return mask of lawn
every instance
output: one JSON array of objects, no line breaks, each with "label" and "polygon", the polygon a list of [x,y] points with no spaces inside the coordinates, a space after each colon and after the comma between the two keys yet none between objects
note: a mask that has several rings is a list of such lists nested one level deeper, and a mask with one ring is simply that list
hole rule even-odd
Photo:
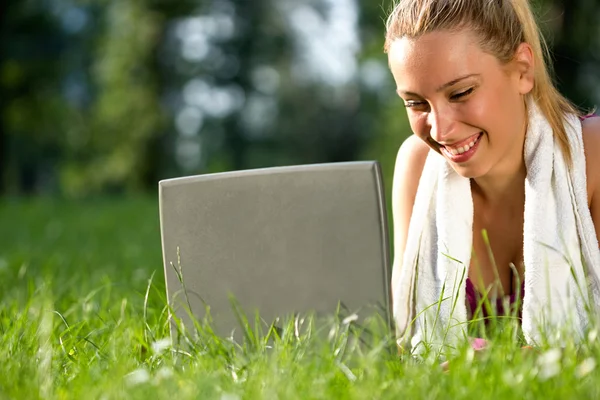
[{"label": "lawn", "polygon": [[337,320],[333,315],[329,322],[311,326],[310,316],[299,320],[305,327],[296,335],[293,321],[286,325],[281,338],[257,337],[245,343],[236,343],[205,331],[192,343],[170,346],[160,245],[157,202],[154,198],[125,200],[101,200],[65,203],[54,200],[1,200],[0,205],[0,398],[21,399],[92,399],[135,398],[204,399],[383,398],[529,398],[600,398],[600,347],[595,329],[590,329],[587,340],[577,345],[566,338],[564,348],[542,347],[524,352],[506,330],[498,333],[489,349],[475,353],[465,344],[450,361],[450,369],[444,372],[435,356],[419,359],[397,356],[390,333],[374,333],[366,346],[358,340],[365,337],[353,322]]}]

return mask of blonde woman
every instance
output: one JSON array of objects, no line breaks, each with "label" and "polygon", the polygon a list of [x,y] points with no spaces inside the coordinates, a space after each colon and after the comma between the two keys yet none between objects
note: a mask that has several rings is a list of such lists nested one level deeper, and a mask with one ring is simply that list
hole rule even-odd
[{"label": "blonde woman", "polygon": [[585,118],[555,89],[547,69],[543,45],[528,0],[399,0],[386,24],[385,48],[398,93],[403,102],[414,134],[401,145],[394,173],[393,204],[395,258],[392,277],[393,306],[399,344],[410,351],[421,351],[426,345],[443,346],[466,337],[465,325],[485,297],[501,315],[518,299],[523,298],[523,308],[518,312],[527,341],[534,345],[545,333],[564,339],[560,331],[583,336],[598,308],[600,257],[597,238],[600,226],[600,118]]}]

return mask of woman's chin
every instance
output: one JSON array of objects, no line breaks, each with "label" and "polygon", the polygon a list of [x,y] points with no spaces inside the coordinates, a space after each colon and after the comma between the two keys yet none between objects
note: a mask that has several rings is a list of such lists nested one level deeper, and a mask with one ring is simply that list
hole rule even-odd
[{"label": "woman's chin", "polygon": [[489,172],[489,165],[485,161],[485,157],[482,158],[483,148],[476,148],[474,154],[467,154],[467,157],[460,157],[463,155],[454,155],[448,154],[442,150],[442,154],[448,163],[454,170],[458,174],[463,177],[471,179],[482,177]]},{"label": "woman's chin", "polygon": [[478,164],[473,163],[469,165],[462,165],[456,164],[449,162],[454,171],[459,175],[465,178],[471,179],[475,179],[484,176],[486,172],[481,165],[476,165]]}]

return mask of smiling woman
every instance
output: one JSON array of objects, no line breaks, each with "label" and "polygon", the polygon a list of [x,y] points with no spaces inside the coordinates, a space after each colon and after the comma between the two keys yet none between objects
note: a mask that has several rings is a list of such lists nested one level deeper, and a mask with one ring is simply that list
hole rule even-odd
[{"label": "smiling woman", "polygon": [[[522,313],[523,330],[529,343],[539,340],[542,329],[568,325],[580,336],[589,324],[589,309],[599,310],[600,253],[596,234],[600,229],[600,166],[593,155],[600,153],[600,124],[592,118],[583,122],[575,108],[555,89],[545,64],[544,46],[527,0],[399,0],[388,20],[385,47],[398,92],[404,103],[414,135],[400,147],[395,170],[393,196],[395,255],[392,283],[395,318],[400,345],[414,349],[425,343],[441,345],[453,337],[465,337],[461,329],[448,336],[448,324],[452,321],[455,328],[471,318],[510,311],[502,306],[524,295]],[[483,299],[497,305],[479,313]],[[452,292],[453,294],[438,307],[429,307]],[[521,308],[517,303],[511,311],[521,319]],[[429,316],[432,309],[438,314]]]},{"label": "smiling woman", "polygon": [[[474,177],[489,175],[493,166],[501,160],[506,167],[518,158],[523,145],[525,121],[525,104],[520,97],[532,90],[533,83],[532,71],[533,59],[530,45],[524,44],[517,49],[517,62],[504,65],[494,56],[480,48],[475,34],[469,30],[456,32],[443,30],[432,32],[416,39],[402,37],[392,42],[389,52],[390,63],[400,96],[404,99],[413,132],[451,160],[463,176]],[[490,154],[485,154],[486,139],[480,146],[480,138],[484,132],[494,136],[489,138],[494,147]],[[486,163],[476,161],[485,157]],[[475,150],[480,150],[475,158]]]}]

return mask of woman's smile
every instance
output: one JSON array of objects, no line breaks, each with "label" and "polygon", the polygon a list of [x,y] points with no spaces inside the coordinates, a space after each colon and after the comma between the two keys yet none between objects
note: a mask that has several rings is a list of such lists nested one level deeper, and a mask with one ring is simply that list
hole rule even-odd
[{"label": "woman's smile", "polygon": [[483,131],[476,134],[460,142],[456,143],[452,145],[444,145],[440,144],[440,151],[451,161],[457,163],[462,163],[466,162],[472,158],[477,151],[480,140],[483,135]]}]

